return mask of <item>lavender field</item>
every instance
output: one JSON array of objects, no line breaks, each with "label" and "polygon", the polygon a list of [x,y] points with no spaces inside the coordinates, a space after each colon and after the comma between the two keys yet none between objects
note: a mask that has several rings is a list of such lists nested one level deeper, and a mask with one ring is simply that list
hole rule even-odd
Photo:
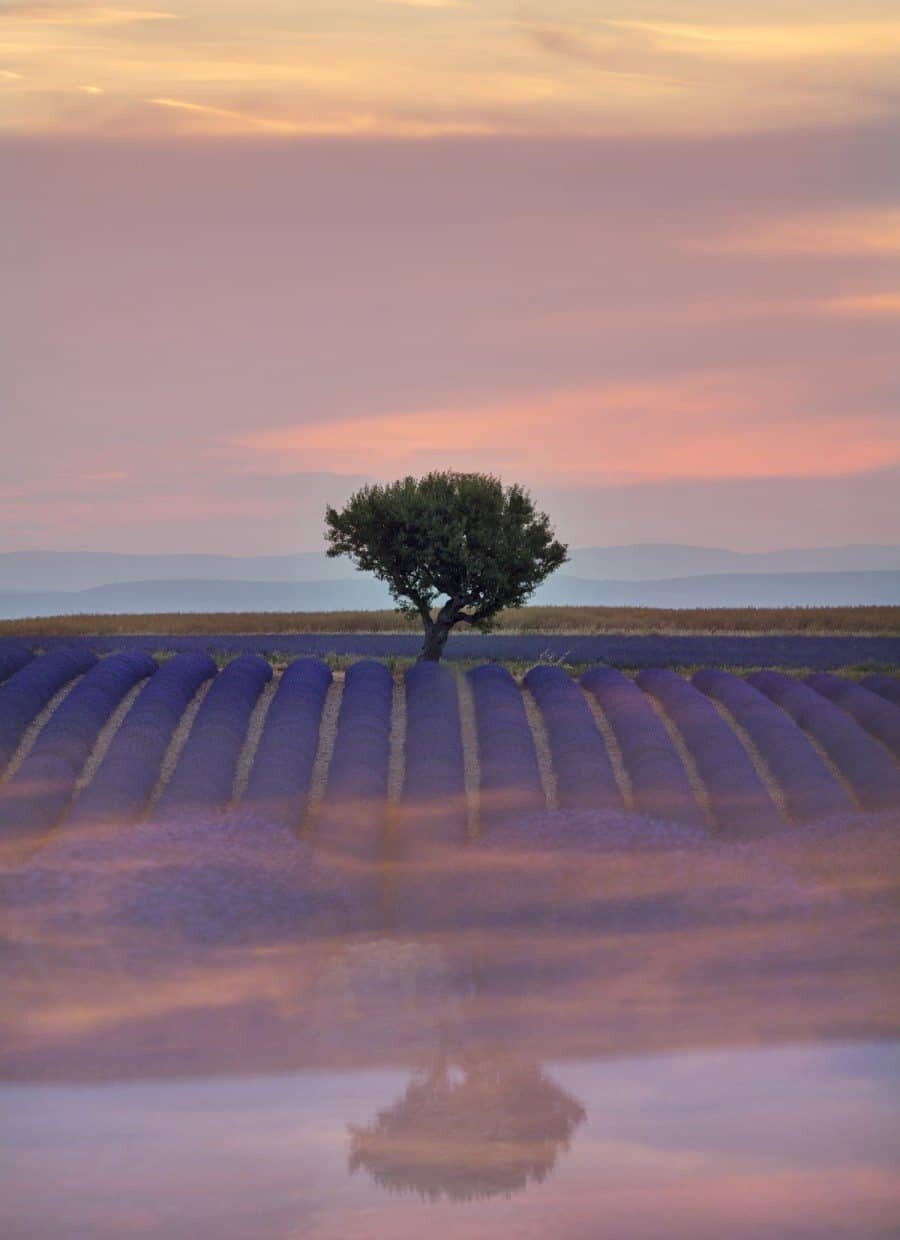
[{"label": "lavender field", "polygon": [[300,657],[279,671],[256,653],[243,653],[220,668],[209,654],[191,650],[158,660],[135,643],[115,654],[100,655],[83,644],[32,656],[27,649],[7,649],[0,692],[0,830],[5,841],[20,839],[34,847],[56,826],[128,822],[200,811],[256,807],[301,830],[315,822],[317,839],[371,862],[388,847],[414,853],[432,843],[459,844],[499,823],[538,811],[587,810],[642,814],[735,839],[759,837],[832,815],[900,808],[900,679],[877,674],[852,682],[822,671],[799,679],[774,670],[739,675],[709,667],[687,677],[664,667],[644,668],[634,680],[610,666],[593,667],[578,679],[560,666],[537,664],[519,681],[499,663],[482,664],[464,673],[444,665],[416,664],[398,678],[381,662],[363,658],[336,675],[321,660]]},{"label": "lavender field", "polygon": [[[40,652],[7,646],[0,669],[0,985],[0,1147],[21,1168],[0,1206],[0,1230],[12,1236],[283,1236],[324,1209],[321,1240],[378,1235],[538,1235],[593,1236],[598,1174],[616,1234],[713,1240],[752,1219],[747,1235],[889,1235],[900,1210],[892,1164],[897,1117],[889,1102],[898,1048],[895,901],[900,865],[900,677],[701,670],[690,676],[659,666],[631,676],[601,665],[579,675],[545,662],[518,678],[502,665],[416,664],[401,674],[370,658],[336,671],[316,657],[273,662],[247,652],[222,665],[201,649],[156,658],[138,647],[105,655],[83,644]],[[782,1164],[776,1193],[759,1200],[760,1177],[772,1186],[774,1153]]]}]

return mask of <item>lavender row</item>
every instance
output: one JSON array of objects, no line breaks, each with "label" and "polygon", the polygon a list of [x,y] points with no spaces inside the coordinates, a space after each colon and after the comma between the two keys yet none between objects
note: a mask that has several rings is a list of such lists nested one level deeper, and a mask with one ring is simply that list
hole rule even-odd
[{"label": "lavender row", "polygon": [[695,674],[693,681],[697,688],[722,705],[745,731],[757,749],[784,796],[789,815],[794,821],[801,822],[830,814],[850,811],[853,806],[844,789],[795,720],[752,685],[728,673],[711,669],[706,669]]},{"label": "lavender row", "polygon": [[776,672],[764,671],[750,675],[749,681],[791,715],[797,723],[819,743],[850,784],[861,805],[868,809],[878,810],[900,804],[900,770],[880,745],[867,734],[851,716],[808,686]]},{"label": "lavender row", "polygon": [[458,844],[466,837],[467,811],[464,756],[457,679],[450,670],[437,664],[418,663],[409,670],[405,678],[406,704],[405,770],[397,832],[397,855],[405,860],[418,859],[434,845]]},{"label": "lavender row", "polygon": [[4,838],[38,832],[54,825],[63,813],[102,727],[125,695],[141,680],[154,674],[158,665],[148,656],[137,652],[109,657],[98,662],[63,701],[40,732],[30,753],[0,795],[0,835]]},{"label": "lavender row", "polygon": [[306,811],[317,749],[322,713],[333,674],[324,663],[313,659],[302,659],[294,662],[286,669],[268,711],[250,775],[243,804],[255,806],[264,805],[289,821],[299,824]]},{"label": "lavender row", "polygon": [[390,859],[399,863],[390,885],[390,905],[397,923],[409,930],[428,931],[448,923],[448,911],[458,906],[461,848],[468,836],[468,808],[458,678],[449,668],[433,663],[419,663],[410,668],[405,677],[405,763],[403,787],[389,839]]},{"label": "lavender row", "polygon": [[[601,664],[623,668],[643,668],[680,666],[777,667],[831,670],[862,663],[890,665],[900,664],[900,637],[880,636],[732,635],[674,634],[567,635],[543,634],[451,635],[444,658],[472,660],[517,660],[538,662],[546,653],[574,664]],[[294,656],[356,655],[369,658],[416,657],[421,645],[420,637],[410,634],[293,634],[199,635],[187,636],[139,635],[83,638],[97,652],[131,649],[180,652],[195,650],[221,654],[279,653]],[[32,643],[48,650],[66,644],[70,639],[41,636]],[[1,648],[11,639],[0,639]]]},{"label": "lavender row", "polygon": [[389,670],[380,663],[364,660],[348,669],[340,708],[336,740],[326,790],[326,799],[335,802],[367,800],[386,797],[393,681]]},{"label": "lavender row", "polygon": [[405,678],[406,694],[406,736],[403,799],[415,803],[465,796],[464,761],[457,684],[453,673],[437,664],[418,663],[409,670]]},{"label": "lavender row", "polygon": [[14,640],[0,648],[0,683],[4,682],[11,676],[23,668],[34,657],[31,648],[22,642]]},{"label": "lavender row", "polygon": [[161,795],[157,811],[162,816],[199,806],[220,809],[225,808],[231,800],[237,763],[246,736],[251,713],[272,672],[270,665],[258,656],[245,656],[232,661],[214,680],[201,705],[172,777]]},{"label": "lavender row", "polygon": [[86,647],[62,648],[29,662],[0,686],[0,775],[7,768],[20,743],[27,728],[60,690],[77,676],[87,672],[98,660]]},{"label": "lavender row", "polygon": [[184,711],[203,683],[216,674],[216,664],[207,654],[186,654],[176,656],[162,665],[139,695],[113,739],[109,749],[89,785],[85,788],[68,815],[67,824],[109,821],[125,823],[135,821],[145,810],[160,772],[166,752]]},{"label": "lavender row", "polygon": [[706,788],[719,830],[724,835],[738,838],[751,837],[779,830],[784,825],[782,817],[740,740],[701,692],[675,673],[662,669],[641,672],[637,678],[638,685],[658,701],[683,738]]},{"label": "lavender row", "polygon": [[393,680],[384,664],[363,660],[349,668],[346,674],[334,745],[318,832],[321,844],[335,854],[365,863],[381,860],[386,817]]},{"label": "lavender row", "polygon": [[841,679],[832,675],[820,673],[807,677],[806,683],[847,712],[872,736],[883,743],[896,757],[900,758],[900,707],[882,698],[867,688]]},{"label": "lavender row", "polygon": [[604,738],[599,730],[583,693],[561,668],[540,666],[529,670],[524,682],[538,704],[546,730],[556,779],[558,805],[565,809],[591,808],[621,812],[625,808]]},{"label": "lavender row", "polygon": [[595,668],[584,674],[581,684],[595,698],[614,733],[631,786],[634,807],[640,813],[693,826],[706,826],[705,817],[692,789],[683,764],[667,730],[646,695],[615,668]]},{"label": "lavender row", "polygon": [[900,677],[881,674],[874,674],[863,678],[861,685],[896,705],[900,707]]},{"label": "lavender row", "polygon": [[509,671],[497,665],[486,665],[472,670],[469,675],[474,697],[480,769],[481,818],[484,826],[512,815],[544,809],[546,804],[541,782],[534,742],[519,688]]}]

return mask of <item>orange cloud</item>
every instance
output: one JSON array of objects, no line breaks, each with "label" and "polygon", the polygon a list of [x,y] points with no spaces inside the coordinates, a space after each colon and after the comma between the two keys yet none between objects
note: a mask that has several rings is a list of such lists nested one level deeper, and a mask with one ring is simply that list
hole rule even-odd
[{"label": "orange cloud", "polygon": [[488,127],[475,123],[436,123],[395,120],[385,123],[374,113],[344,115],[339,117],[311,119],[300,121],[258,115],[254,113],[167,97],[148,98],[147,103],[166,109],[187,114],[194,123],[190,131],[214,134],[235,134],[268,133],[289,136],[330,137],[371,135],[377,132],[408,137],[429,137],[454,134],[481,135],[491,132]]},{"label": "orange cloud", "polygon": [[819,304],[821,311],[827,314],[856,317],[900,317],[900,293],[878,293],[874,294],[851,295],[827,299]]},{"label": "orange cloud", "polygon": [[[251,82],[263,115],[284,116],[277,126],[243,125],[223,115],[216,133],[358,132],[342,124],[343,115],[372,114],[374,133],[411,136],[487,130],[512,134],[705,133],[784,129],[888,113],[897,81],[893,60],[900,45],[900,22],[888,18],[832,22],[750,24],[586,19],[583,6],[563,2],[554,9],[551,22],[492,17],[471,0],[352,0],[342,5],[286,6],[274,0],[218,7],[199,0],[181,0],[176,11],[148,6],[23,3],[2,9],[5,41],[0,51],[36,88],[18,93],[0,124],[0,132],[129,132],[144,136],[148,120],[141,107],[146,98],[184,99],[195,106],[241,112],[244,101],[238,96],[193,99],[190,88],[203,81]],[[115,104],[73,113],[69,92],[101,75]],[[397,119],[424,110],[432,123],[423,129],[399,125]],[[316,81],[317,96],[288,85]],[[310,126],[310,112],[325,119],[325,128]],[[857,85],[861,64],[867,71],[866,90]],[[161,133],[169,133],[159,113],[152,115]]]},{"label": "orange cloud", "polygon": [[107,7],[96,7],[76,5],[56,6],[38,4],[13,5],[4,11],[8,18],[17,18],[30,24],[60,26],[89,26],[122,25],[153,21],[178,20],[178,14],[168,11]]},{"label": "orange cloud", "polygon": [[788,253],[820,255],[900,255],[900,210],[825,212],[813,215],[794,216],[772,221],[752,222],[745,227],[694,243],[691,247],[713,252]]},{"label": "orange cloud", "polygon": [[233,449],[274,471],[333,470],[385,475],[438,467],[485,469],[521,477],[569,479],[585,483],[633,482],[675,478],[830,476],[880,467],[900,459],[900,436],[881,421],[860,412],[811,418],[791,411],[793,393],[770,383],[750,385],[737,376],[698,376],[671,383],[634,383],[556,393],[538,401],[533,396],[500,404],[362,417],[263,431],[236,438]]},{"label": "orange cloud", "polygon": [[351,117],[339,122],[301,124],[286,120],[263,117],[244,112],[169,98],[154,98],[147,101],[159,107],[186,112],[206,118],[212,118],[218,122],[224,121],[229,122],[231,128],[289,134],[316,133],[361,133],[373,128],[374,118],[367,116]]},{"label": "orange cloud", "polygon": [[738,25],[734,24],[695,24],[680,22],[608,20],[605,26],[648,34],[660,50],[727,60],[801,60],[820,57],[891,56],[900,48],[900,22],[862,20],[838,22],[819,21],[803,24]]}]

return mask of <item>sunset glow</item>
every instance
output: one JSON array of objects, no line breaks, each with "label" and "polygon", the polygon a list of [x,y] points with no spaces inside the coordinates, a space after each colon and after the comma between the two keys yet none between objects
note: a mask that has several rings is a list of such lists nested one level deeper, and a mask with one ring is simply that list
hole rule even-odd
[{"label": "sunset glow", "polygon": [[[588,134],[664,130],[700,132],[774,128],[887,114],[896,84],[900,23],[887,0],[869,0],[849,18],[831,6],[750,6],[740,0],[700,5],[686,22],[672,1],[653,7],[653,19],[633,10],[601,16],[581,0],[550,6],[510,6],[501,0],[343,0],[342,4],[305,3],[288,6],[269,0],[249,6],[219,6],[204,0],[182,0],[163,7],[61,3],[7,4],[0,12],[0,52],[9,94],[0,124],[10,133],[171,134],[172,130],[154,106],[159,99],[181,101],[175,132],[241,133],[257,114],[264,132],[359,132],[361,115],[376,134],[461,131],[523,134],[557,132]],[[103,88],[90,107],[79,107],[76,95],[86,80]]]},{"label": "sunset glow", "polygon": [[[900,21],[888,0],[856,6],[703,1],[688,14],[671,1],[603,12],[584,0],[515,6],[496,0],[343,0],[339,3],[46,3],[0,5],[0,248],[13,316],[8,317],[1,393],[11,448],[0,462],[0,508],[6,545],[162,549],[176,521],[190,549],[287,550],[321,546],[321,504],[360,481],[441,467],[487,469],[521,479],[561,508],[576,487],[581,532],[640,502],[642,535],[767,546],[777,523],[779,545],[818,544],[829,513],[834,541],[900,539],[889,496],[900,484],[896,359],[900,342],[900,182],[897,178]],[[693,516],[670,502],[669,486],[691,488]],[[756,498],[721,506],[723,485]],[[803,498],[820,484],[835,502]]]},{"label": "sunset glow", "polygon": [[[272,471],[290,473],[305,469],[339,472],[342,468],[361,473],[424,472],[435,462],[471,470],[495,469],[503,474],[527,479],[592,484],[659,481],[665,478],[817,477],[900,464],[900,428],[861,413],[818,420],[819,435],[813,439],[803,416],[768,421],[765,411],[736,384],[707,380],[681,390],[663,385],[555,394],[534,405],[524,400],[505,406],[432,411],[342,420],[304,427],[260,432],[237,440],[237,450]],[[648,456],[647,443],[653,435],[664,435],[668,445],[664,460]]]}]

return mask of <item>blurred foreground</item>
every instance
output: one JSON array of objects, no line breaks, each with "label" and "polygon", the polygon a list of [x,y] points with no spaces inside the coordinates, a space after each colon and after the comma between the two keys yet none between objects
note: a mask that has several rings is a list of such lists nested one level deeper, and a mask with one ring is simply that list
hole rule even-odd
[{"label": "blurred foreground", "polygon": [[413,1237],[427,1227],[438,1237],[890,1236],[900,1227],[896,1090],[900,1028],[896,899],[900,884],[900,819],[893,813],[813,824],[748,843],[723,843],[698,830],[629,815],[562,812],[521,817],[462,848],[419,850],[414,861],[368,862],[255,815],[210,815],[59,834],[26,862],[10,859],[3,876],[3,1137],[15,1170],[0,1210],[3,1236]]}]

